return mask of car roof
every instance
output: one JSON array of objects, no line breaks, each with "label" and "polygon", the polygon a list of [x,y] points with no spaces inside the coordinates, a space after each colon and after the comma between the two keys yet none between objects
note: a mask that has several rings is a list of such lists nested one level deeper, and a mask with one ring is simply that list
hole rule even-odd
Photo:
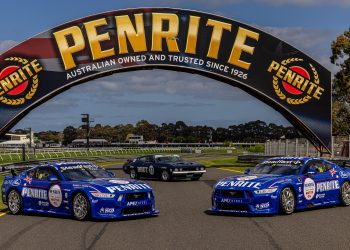
[{"label": "car roof", "polygon": [[275,157],[263,160],[265,161],[270,160],[277,160],[294,161],[298,160],[301,161],[306,162],[310,160],[325,160],[325,159],[318,157],[298,157],[289,156],[285,157]]},{"label": "car roof", "polygon": [[139,158],[151,156],[156,158],[157,157],[172,156],[179,156],[179,154],[149,154],[140,156],[136,157]]},{"label": "car roof", "polygon": [[74,161],[70,162],[48,162],[44,164],[36,166],[37,168],[44,167],[53,167],[57,169],[57,170],[62,167],[70,166],[83,165],[95,165],[94,163],[88,162],[83,162]]}]

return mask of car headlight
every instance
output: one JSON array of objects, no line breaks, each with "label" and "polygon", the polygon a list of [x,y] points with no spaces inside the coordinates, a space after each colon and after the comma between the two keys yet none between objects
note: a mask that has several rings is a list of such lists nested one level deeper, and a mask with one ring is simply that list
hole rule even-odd
[{"label": "car headlight", "polygon": [[180,168],[179,171],[182,171],[184,169]]},{"label": "car headlight", "polygon": [[196,167],[197,172],[199,169],[199,167]]},{"label": "car headlight", "polygon": [[180,169],[176,168],[175,167],[175,171],[178,171]]},{"label": "car headlight", "polygon": [[274,193],[277,189],[277,187],[273,187],[275,188],[271,188],[256,190],[253,192],[256,194],[267,194]]},{"label": "car headlight", "polygon": [[204,167],[201,167],[201,170],[204,170]]},{"label": "car headlight", "polygon": [[96,197],[97,198],[114,198],[115,196],[115,194],[104,193],[96,192],[91,192],[92,196]]},{"label": "car headlight", "polygon": [[148,192],[147,195],[148,195],[148,199],[151,199],[151,192]]}]

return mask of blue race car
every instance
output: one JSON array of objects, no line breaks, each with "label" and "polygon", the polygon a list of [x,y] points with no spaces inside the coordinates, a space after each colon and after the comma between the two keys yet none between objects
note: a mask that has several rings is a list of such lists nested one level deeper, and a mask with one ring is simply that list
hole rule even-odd
[{"label": "blue race car", "polygon": [[214,187],[212,198],[212,207],[209,212],[243,213],[248,214],[291,214],[296,210],[320,206],[333,205],[340,204],[346,206],[350,206],[350,169],[340,166],[320,158],[312,158],[308,157],[302,158],[280,157],[267,160],[259,164],[250,172],[247,170],[245,174],[225,178],[220,180]]},{"label": "blue race car", "polygon": [[3,203],[7,204],[11,214],[18,214],[22,212],[30,212],[73,216],[78,220],[84,220],[90,218],[99,219],[120,218],[138,216],[156,215],[160,212],[155,209],[155,203],[152,188],[147,184],[141,181],[125,179],[115,178],[114,173],[105,170],[91,163],[85,162],[69,162],[64,163],[55,163],[36,166],[17,175],[13,171],[13,176],[6,176],[2,188],[2,197]]}]

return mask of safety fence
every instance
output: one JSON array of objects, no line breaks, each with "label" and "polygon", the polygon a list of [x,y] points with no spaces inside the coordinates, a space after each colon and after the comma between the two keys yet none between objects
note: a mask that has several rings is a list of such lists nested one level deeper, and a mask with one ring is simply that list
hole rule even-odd
[{"label": "safety fence", "polygon": [[91,158],[102,157],[124,156],[133,155],[139,155],[161,153],[219,153],[223,153],[234,154],[239,152],[236,148],[230,147],[197,148],[168,148],[164,147],[156,148],[114,148],[109,147],[105,148],[90,148],[89,150],[82,148],[57,148],[53,149],[41,148],[2,148],[0,151],[0,163],[11,163],[32,160],[58,159],[67,158],[76,158],[74,159],[93,157]]},{"label": "safety fence", "polygon": [[[316,149],[307,139],[303,138],[299,138],[295,139],[287,139],[273,140],[269,140],[265,142],[265,155],[286,156],[320,156],[319,152]],[[350,136],[332,136],[332,155],[329,157],[336,158],[344,158],[342,157],[350,158],[350,153],[349,148]]]}]

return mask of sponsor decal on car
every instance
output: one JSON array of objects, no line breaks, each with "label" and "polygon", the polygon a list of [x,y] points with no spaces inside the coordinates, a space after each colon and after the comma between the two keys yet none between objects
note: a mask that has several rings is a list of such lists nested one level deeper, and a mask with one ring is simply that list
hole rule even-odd
[{"label": "sponsor decal on car", "polygon": [[310,178],[306,178],[304,182],[304,196],[306,200],[310,200],[314,197],[316,190],[316,186],[314,181]]},{"label": "sponsor decal on car", "polygon": [[121,192],[131,190],[139,190],[146,189],[150,189],[152,188],[148,185],[143,183],[139,184],[129,184],[116,186],[108,187],[106,188],[112,193],[116,192],[114,191],[119,191]]},{"label": "sponsor decal on car", "polygon": [[100,214],[110,214],[114,213],[115,209],[113,208],[106,208],[102,207],[100,210]]},{"label": "sponsor decal on car", "polygon": [[56,184],[50,187],[48,197],[49,195],[49,201],[52,206],[57,208],[58,206],[59,208],[62,203],[62,193],[61,189],[59,185]]},{"label": "sponsor decal on car", "polygon": [[38,205],[41,206],[49,207],[47,206],[49,206],[49,202],[45,201],[40,201],[42,200],[38,201]]},{"label": "sponsor decal on car", "polygon": [[316,199],[320,199],[325,197],[325,193],[320,193],[322,194],[316,194]]},{"label": "sponsor decal on car", "polygon": [[30,188],[24,187],[22,190],[22,197],[25,197],[39,199],[47,200],[48,196],[47,195],[47,191],[43,189],[34,188]]},{"label": "sponsor decal on car", "polygon": [[85,169],[94,170],[98,170],[98,167],[94,165],[89,165],[81,164],[81,165],[65,166],[61,166],[60,169],[62,172],[68,170],[80,169],[84,169],[85,167]]},{"label": "sponsor decal on car", "polygon": [[342,171],[340,171],[339,174],[342,178],[347,178],[348,176],[348,174],[346,172]]},{"label": "sponsor decal on car", "polygon": [[270,203],[268,202],[264,203],[258,204],[256,206],[256,209],[266,209],[270,207]]},{"label": "sponsor decal on car", "polygon": [[154,175],[155,173],[155,171],[153,165],[150,165],[149,168],[149,170],[148,170],[151,175]]},{"label": "sponsor decal on car", "polygon": [[221,181],[217,183],[217,186],[228,187],[251,187],[257,189],[259,189],[261,185],[262,184],[258,182],[242,181],[239,180],[235,181]]},{"label": "sponsor decal on car", "polygon": [[235,199],[226,198],[222,198],[221,201],[223,203],[231,203],[229,204],[234,203],[243,203],[243,200]]},{"label": "sponsor decal on car", "polygon": [[21,180],[19,179],[17,179],[13,181],[12,185],[15,186],[19,186],[21,184]]},{"label": "sponsor decal on car", "polygon": [[334,190],[341,188],[339,186],[339,184],[338,180],[333,180],[331,181],[321,182],[317,183],[317,192],[322,192]]},{"label": "sponsor decal on car", "polygon": [[147,201],[129,201],[128,203],[127,201],[127,206],[136,206],[147,205]]},{"label": "sponsor decal on car", "polygon": [[148,173],[148,167],[137,167],[137,171],[140,173]]}]

